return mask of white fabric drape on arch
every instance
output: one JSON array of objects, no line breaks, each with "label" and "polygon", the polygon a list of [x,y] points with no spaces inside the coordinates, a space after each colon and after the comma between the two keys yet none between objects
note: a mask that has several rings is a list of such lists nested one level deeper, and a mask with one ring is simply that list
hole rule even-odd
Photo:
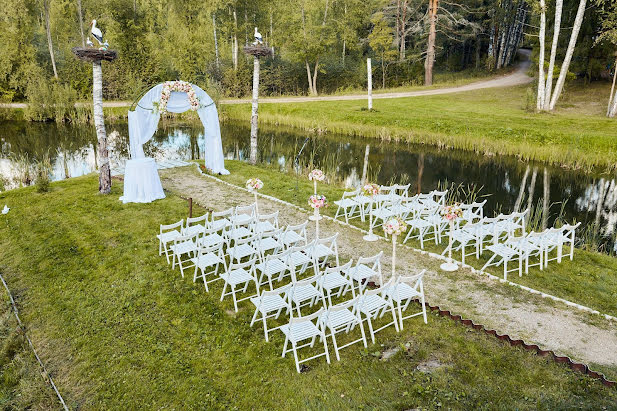
[{"label": "white fabric drape on arch", "polygon": [[[136,159],[144,158],[143,145],[152,138],[157,129],[160,116],[159,110],[153,110],[154,103],[158,104],[163,86],[162,82],[149,90],[139,101],[134,111],[128,112],[130,146],[131,158]],[[218,113],[213,100],[205,91],[196,85],[192,85],[196,95],[200,102],[200,107],[197,112],[204,127],[205,147],[205,167],[215,173],[222,174],[229,174],[224,165],[224,160]],[[181,113],[191,109],[186,92],[172,92],[167,105],[167,112]]]}]

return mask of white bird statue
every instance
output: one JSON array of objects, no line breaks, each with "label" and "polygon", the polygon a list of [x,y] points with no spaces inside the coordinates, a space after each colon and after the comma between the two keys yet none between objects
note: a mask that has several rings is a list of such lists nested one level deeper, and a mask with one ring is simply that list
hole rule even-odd
[{"label": "white bird statue", "polygon": [[94,46],[92,42],[88,36],[87,39],[86,44],[88,47],[92,47]]},{"label": "white bird statue", "polygon": [[5,204],[5,205],[1,212],[3,215],[7,214],[9,212],[10,208]]},{"label": "white bird statue", "polygon": [[255,29],[254,36],[255,40],[253,44],[253,45],[262,44],[263,44],[263,41],[262,36],[258,31],[257,27],[255,27]]},{"label": "white bird statue", "polygon": [[98,41],[99,45],[103,45],[103,36],[101,30],[97,27],[96,26],[96,21],[94,18],[91,23],[91,33],[96,40]]}]

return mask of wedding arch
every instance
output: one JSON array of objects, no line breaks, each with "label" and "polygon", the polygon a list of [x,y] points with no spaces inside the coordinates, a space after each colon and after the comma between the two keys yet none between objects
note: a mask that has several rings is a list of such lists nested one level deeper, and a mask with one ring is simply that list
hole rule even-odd
[{"label": "wedding arch", "polygon": [[215,174],[230,174],[225,168],[218,114],[214,101],[204,90],[193,84],[182,81],[169,81],[157,85],[148,90],[128,112],[130,153],[131,159],[126,162],[124,180],[124,195],[120,198],[124,203],[133,202],[147,203],[165,197],[154,159],[145,157],[143,145],[152,138],[157,129],[161,114],[168,112],[181,113],[190,110],[196,111],[204,127],[205,149],[204,159],[205,167]]},{"label": "wedding arch", "polygon": [[155,86],[145,93],[137,103],[134,109],[128,112],[130,151],[132,159],[144,158],[143,145],[152,138],[157,129],[161,114],[166,112],[181,113],[190,110],[196,111],[204,127],[205,149],[205,167],[214,173],[223,174],[230,174],[224,167],[224,160],[218,114],[214,101],[204,90],[193,84],[182,81],[169,81]]}]

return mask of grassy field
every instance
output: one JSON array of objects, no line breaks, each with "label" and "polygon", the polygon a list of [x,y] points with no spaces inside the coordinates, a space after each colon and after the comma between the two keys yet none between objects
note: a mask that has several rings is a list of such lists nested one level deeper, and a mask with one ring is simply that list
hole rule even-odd
[{"label": "grassy field", "polygon": [[[510,273],[508,280],[518,283],[591,307],[600,311],[617,317],[617,258],[600,253],[576,249],[574,261],[565,260],[560,264],[555,262],[549,263],[548,269],[540,271],[538,267],[531,267],[528,275],[519,276],[514,273]],[[295,175],[281,174],[277,168],[266,166],[252,166],[244,162],[227,160],[225,164],[231,175],[218,177],[242,187],[247,179],[257,175],[268,183],[261,192],[309,209],[307,198],[312,194],[313,188],[312,183],[303,175],[298,181],[298,191],[290,190],[289,187],[295,187],[296,181]],[[332,202],[341,198],[344,189],[338,185],[320,184],[318,191],[329,199],[332,205],[323,212],[333,217],[336,212],[336,207]],[[485,252],[479,261],[472,257],[468,257],[466,262],[480,269],[490,257],[490,253]],[[437,246],[428,241],[425,245],[425,250],[441,253],[447,244]],[[486,270],[500,277],[503,277],[503,268],[494,266]],[[352,223],[368,230],[368,223],[363,224],[356,218]],[[420,249],[419,241],[411,240],[407,244]],[[460,253],[455,253],[454,257],[460,260]]]},{"label": "grassy field", "polygon": [[[186,201],[172,195],[155,203],[123,205],[118,199],[122,192],[122,184],[115,183],[110,197],[96,194],[97,176],[86,176],[52,184],[51,193],[39,194],[32,187],[0,193],[0,202],[10,204],[10,214],[0,217],[0,268],[17,296],[28,331],[72,409],[196,408],[283,409],[315,408],[336,409],[364,407],[390,409],[425,408],[509,409],[610,408],[617,402],[617,391],[545,359],[535,356],[430,313],[428,327],[419,321],[408,321],[402,334],[389,329],[378,335],[378,343],[366,349],[356,345],[342,351],[342,361],[327,366],[324,361],[313,361],[307,373],[297,374],[291,358],[281,359],[282,335],[276,332],[267,344],[259,328],[249,329],[252,311],[246,302],[238,314],[233,312],[231,300],[218,301],[222,285],[216,284],[210,293],[173,271],[157,253],[156,233],[160,223],[176,221],[186,215]],[[401,350],[388,360],[381,359],[383,351],[399,346]],[[46,408],[43,402],[32,408]]]},{"label": "grassy field", "polygon": [[[473,151],[488,156],[499,154],[513,155],[525,160],[537,160],[572,168],[614,170],[617,166],[617,141],[614,133],[616,120],[602,117],[604,93],[608,94],[610,85],[601,84],[590,87],[573,85],[555,114],[537,114],[524,109],[528,91],[526,87],[499,88],[444,95],[375,100],[373,112],[365,111],[366,101],[340,101],[282,104],[260,104],[260,122],[294,126],[313,132],[336,132],[390,140],[397,140],[434,145],[443,148],[450,147]],[[249,121],[250,105],[227,106],[224,111],[229,118]],[[582,107],[587,107],[583,113],[579,112]]]}]

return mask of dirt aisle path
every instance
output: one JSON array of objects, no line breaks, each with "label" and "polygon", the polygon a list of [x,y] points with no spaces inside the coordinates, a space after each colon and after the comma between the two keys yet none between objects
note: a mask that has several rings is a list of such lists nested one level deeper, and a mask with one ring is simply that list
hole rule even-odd
[{"label": "dirt aisle path", "polygon": [[[455,273],[445,273],[438,269],[440,261],[410,250],[399,248],[397,254],[397,272],[403,274],[413,274],[426,267],[425,293],[429,302],[498,331],[554,351],[560,355],[567,355],[577,361],[617,367],[617,327],[602,317],[585,313],[570,307],[472,273],[468,270],[460,270]],[[163,186],[174,193],[193,198],[198,204],[219,211],[235,205],[253,203],[253,196],[239,188],[232,187],[207,177],[201,176],[194,167],[183,167],[160,171]],[[369,243],[362,240],[362,232],[325,219],[320,222],[320,238],[340,232],[338,245],[342,263],[360,256],[371,256],[383,250],[383,272],[386,280],[391,270],[391,244],[384,241]],[[259,202],[260,213],[279,211],[281,225],[305,222],[310,214],[260,197]],[[309,239],[314,237],[314,222],[309,224]]]}]

